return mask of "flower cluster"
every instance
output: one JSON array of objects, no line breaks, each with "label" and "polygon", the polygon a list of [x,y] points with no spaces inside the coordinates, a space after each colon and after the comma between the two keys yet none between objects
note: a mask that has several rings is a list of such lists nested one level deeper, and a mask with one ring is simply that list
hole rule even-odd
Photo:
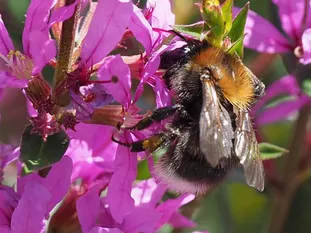
[{"label": "flower cluster", "polygon": [[[160,61],[160,53],[182,46],[184,42],[178,42],[164,46],[163,41],[169,34],[164,30],[169,30],[175,18],[169,1],[148,0],[143,10],[128,0],[101,0],[97,2],[91,2],[76,0],[64,5],[62,1],[50,0],[44,1],[32,0],[28,8],[23,35],[23,53],[14,50],[13,44],[2,20],[0,22],[0,57],[3,63],[0,76],[1,92],[9,87],[22,88],[28,102],[29,119],[32,125],[31,135],[41,135],[43,144],[48,144],[52,135],[56,135],[65,128],[70,140],[69,146],[61,160],[49,168],[45,163],[39,170],[26,176],[21,176],[26,165],[21,163],[25,147],[21,144],[21,149],[8,145],[1,145],[1,176],[6,165],[16,160],[18,172],[15,188],[4,185],[0,186],[1,204],[1,232],[14,232],[81,231],[86,233],[105,232],[155,232],[167,223],[177,228],[192,228],[197,225],[179,212],[179,208],[194,199],[194,195],[186,194],[165,200],[166,186],[155,182],[153,178],[137,182],[137,162],[146,155],[130,152],[128,148],[112,142],[111,138],[118,125],[131,126],[143,117],[137,105],[145,85],[150,85],[154,90],[158,107],[170,104],[170,96],[157,71]],[[66,38],[63,34],[68,22],[85,10],[89,12],[81,18],[73,28],[75,36],[69,56],[70,60],[65,60],[67,50],[61,48]],[[134,37],[145,48],[139,55],[128,57],[119,54]],[[55,68],[55,79],[52,87],[45,79],[41,70],[48,65]],[[125,131],[118,137],[128,142],[144,137],[148,132],[134,134]],[[131,76],[138,78],[139,83],[133,96],[131,95],[132,83]],[[113,52],[118,55],[108,55]],[[21,151],[21,158],[17,160]]]},{"label": "flower cluster", "polygon": [[[175,21],[169,0],[147,0],[145,6],[141,9],[130,0],[100,0],[96,1],[76,0],[31,0],[26,17],[22,40],[23,51],[16,51],[3,21],[0,16],[0,95],[9,88],[20,88],[27,99],[30,125],[29,132],[25,130],[21,145],[17,146],[0,144],[0,169],[1,181],[5,180],[5,173],[11,163],[17,166],[17,177],[12,186],[0,183],[0,232],[11,233],[68,232],[99,233],[105,232],[148,233],[156,232],[168,223],[176,228],[194,228],[197,224],[180,213],[180,208],[195,198],[193,194],[172,195],[164,184],[158,184],[151,174],[145,180],[137,180],[137,166],[142,159],[146,159],[151,173],[153,172],[153,158],[145,153],[135,153],[123,145],[148,137],[156,130],[152,127],[147,130],[131,132],[125,129],[134,125],[144,117],[138,105],[145,87],[151,87],[155,95],[156,107],[171,105],[171,96],[161,77],[162,73],[158,70],[161,53],[183,46],[185,42],[174,39],[167,44],[168,32]],[[246,25],[245,45],[260,52],[275,53],[291,53],[301,65],[311,64],[311,15],[308,10],[311,6],[311,1],[273,0],[279,9],[280,18],[286,37],[265,20],[254,12],[250,12]],[[264,98],[252,109],[257,115],[270,99],[285,93],[293,97],[276,106],[265,109],[256,118],[258,124],[267,124],[281,119],[311,102],[310,97],[302,91],[294,72],[270,85]],[[42,72],[48,65],[54,69],[53,84],[48,83]],[[134,42],[139,48],[133,56],[129,49]],[[124,144],[117,144],[111,139],[116,136]],[[241,44],[242,40],[235,38],[233,45]],[[138,81],[137,88],[132,82],[134,78]],[[34,149],[26,145],[35,142]],[[216,15],[210,12],[211,20]],[[119,131],[121,124],[124,129]]]},{"label": "flower cluster", "polygon": [[[272,2],[276,5],[278,12],[278,16],[280,20],[282,32],[280,31],[271,23],[264,18],[253,11],[249,11],[245,29],[245,47],[255,50],[262,53],[276,54],[280,54],[284,56],[285,65],[289,70],[290,74],[281,78],[268,87],[265,95],[253,110],[257,115],[256,121],[259,125],[271,123],[281,120],[305,106],[311,104],[311,99],[301,88],[299,84],[303,82],[297,75],[297,68],[301,70],[301,66],[306,66],[311,63],[311,0],[290,1],[286,0],[273,0]],[[269,108],[259,111],[267,102],[282,95],[290,97],[286,100]],[[286,56],[291,58],[287,60]]]}]

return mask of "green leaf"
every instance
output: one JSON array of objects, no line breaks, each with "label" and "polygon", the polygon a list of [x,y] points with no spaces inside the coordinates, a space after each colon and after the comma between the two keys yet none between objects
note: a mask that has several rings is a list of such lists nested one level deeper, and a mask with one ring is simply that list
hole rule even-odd
[{"label": "green leaf", "polygon": [[231,29],[232,25],[232,14],[233,0],[227,0],[223,3],[222,7],[222,11],[223,17],[225,24],[225,28],[224,35],[227,35]]},{"label": "green leaf", "polygon": [[146,180],[152,177],[151,176],[148,166],[148,164],[147,159],[144,160],[138,163],[138,171],[136,179],[139,180]]},{"label": "green leaf", "polygon": [[183,33],[191,36],[197,39],[200,39],[202,31],[203,31],[204,27],[204,22],[200,22],[198,23],[197,23],[189,25],[173,25],[172,28],[176,31],[180,33]]},{"label": "green leaf", "polygon": [[[242,9],[239,13],[234,20],[230,31],[228,35],[231,40],[232,43],[234,43],[242,38],[242,42],[243,42],[244,30],[246,22],[248,12],[249,8],[249,3],[247,3]],[[238,55],[243,54],[243,43],[239,43],[237,47],[235,48]]]},{"label": "green leaf", "polygon": [[304,80],[302,84],[302,86],[304,93],[311,97],[311,81],[309,78],[308,80]]},{"label": "green leaf", "polygon": [[232,217],[232,221],[234,224],[234,230],[228,231],[229,232],[247,233],[252,232],[252,233],[267,232],[263,230],[268,222],[269,224],[269,200],[267,196],[263,193],[259,192],[255,189],[244,184],[234,183],[228,185],[228,191],[227,191],[230,213]]},{"label": "green leaf", "polygon": [[[29,5],[29,1],[7,1],[6,4],[8,5],[9,11],[11,14],[12,12],[15,18],[16,16],[17,21],[20,22],[25,20],[25,15],[27,11],[27,9]],[[15,25],[14,26],[15,28]]]},{"label": "green leaf", "polygon": [[69,138],[63,129],[59,132],[47,137],[46,141],[44,141],[41,135],[37,134],[31,134],[32,125],[28,125],[23,133],[22,138],[20,153],[21,153],[19,158],[22,163],[23,161],[23,166],[22,175],[25,175],[43,168],[45,168],[61,160],[67,149],[69,145]]},{"label": "green leaf", "polygon": [[244,34],[241,38],[234,42],[230,48],[228,49],[227,53],[232,54],[237,53],[237,54],[241,59],[243,56],[243,44]]},{"label": "green leaf", "polygon": [[260,143],[259,146],[260,151],[261,155],[261,157],[263,160],[274,159],[279,157],[283,155],[284,154],[290,152],[286,149],[269,143]]}]

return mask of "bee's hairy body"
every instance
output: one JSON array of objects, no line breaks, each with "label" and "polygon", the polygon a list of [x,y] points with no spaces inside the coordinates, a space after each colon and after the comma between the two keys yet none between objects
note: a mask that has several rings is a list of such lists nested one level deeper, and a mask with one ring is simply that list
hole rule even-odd
[{"label": "bee's hairy body", "polygon": [[[202,144],[200,145],[202,125],[202,112],[207,104],[203,87],[205,82],[214,90],[217,102],[222,110],[221,126],[230,133],[236,131],[236,115],[233,109],[246,109],[264,94],[264,86],[256,77],[252,78],[252,74],[236,56],[228,54],[218,48],[212,47],[205,41],[192,41],[183,47],[163,54],[161,58],[160,68],[166,69],[163,79],[171,93],[175,106],[155,110],[154,114],[147,119],[140,122],[132,128],[140,130],[147,127],[156,121],[160,121],[170,116],[170,120],[166,127],[153,137],[133,145],[132,150],[137,151],[147,150],[152,152],[163,146],[167,146],[167,152],[159,158],[156,167],[156,173],[161,180],[168,184],[171,189],[180,192],[203,193],[209,190],[216,185],[229,173],[231,169],[239,164],[240,158],[236,155],[234,145],[234,138],[225,135],[224,139],[230,138],[225,143],[230,144],[228,148],[230,154],[219,159],[216,166],[209,163],[207,154],[202,151]],[[215,138],[206,138],[211,141]],[[226,122],[228,125],[225,129]]]}]

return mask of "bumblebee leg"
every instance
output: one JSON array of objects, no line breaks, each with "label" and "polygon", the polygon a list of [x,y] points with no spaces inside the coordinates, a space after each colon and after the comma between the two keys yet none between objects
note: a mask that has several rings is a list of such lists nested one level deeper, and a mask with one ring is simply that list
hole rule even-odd
[{"label": "bumblebee leg", "polygon": [[164,107],[156,109],[151,115],[141,120],[135,125],[134,126],[125,128],[125,129],[132,130],[142,130],[150,126],[151,124],[155,122],[159,122],[164,119],[173,114],[179,109],[179,106],[166,106],[168,107]]},{"label": "bumblebee leg", "polygon": [[162,143],[164,140],[164,135],[162,134],[157,134],[143,140],[130,143],[126,143],[116,140],[112,134],[111,140],[123,146],[129,147],[131,148],[131,152],[138,152],[147,151],[152,152],[156,150]]},{"label": "bumblebee leg", "polygon": [[141,141],[133,142],[131,146],[131,151],[134,152],[148,151],[152,153],[154,151],[163,143],[164,139],[164,135],[162,134],[157,134]]}]

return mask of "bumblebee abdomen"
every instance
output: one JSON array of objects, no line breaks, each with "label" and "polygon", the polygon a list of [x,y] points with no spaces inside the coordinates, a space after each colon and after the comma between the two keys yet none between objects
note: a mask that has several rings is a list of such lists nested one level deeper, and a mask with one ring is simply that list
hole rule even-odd
[{"label": "bumblebee abdomen", "polygon": [[229,158],[222,158],[218,166],[214,167],[209,164],[201,150],[198,142],[199,140],[199,135],[198,126],[192,125],[194,126],[181,132],[175,143],[169,151],[160,158],[156,166],[156,173],[159,179],[168,184],[169,184],[170,188],[178,192],[199,193],[205,193],[222,181],[231,170],[234,167],[238,165],[239,161],[237,157],[233,156]]}]

